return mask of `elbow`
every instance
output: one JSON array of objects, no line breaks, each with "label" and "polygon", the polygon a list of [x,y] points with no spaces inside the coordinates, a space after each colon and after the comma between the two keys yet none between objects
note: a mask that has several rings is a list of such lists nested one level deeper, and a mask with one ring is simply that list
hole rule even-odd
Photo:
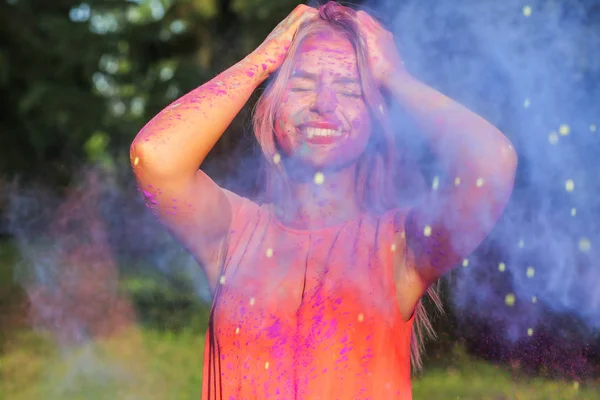
[{"label": "elbow", "polygon": [[138,142],[137,137],[132,143],[130,147],[129,156],[130,154],[130,163],[132,168],[134,172],[136,171],[142,157],[143,150],[143,146]]},{"label": "elbow", "polygon": [[494,170],[496,171],[495,175],[499,175],[511,181],[511,186],[515,176],[518,164],[518,155],[514,147],[508,138],[503,135],[502,136],[503,139],[500,145],[499,155],[496,159]]},{"label": "elbow", "polygon": [[181,162],[178,158],[174,157],[165,156],[164,149],[162,149],[154,143],[140,140],[136,138],[132,143],[130,147],[130,163],[134,174],[138,178],[142,172],[146,179],[176,179],[184,173],[187,169],[181,166]]},{"label": "elbow", "polygon": [[503,168],[508,176],[509,176],[511,181],[514,181],[518,165],[518,155],[510,142],[509,143],[508,148],[502,158]]},{"label": "elbow", "polygon": [[145,175],[150,174],[163,174],[166,164],[161,167],[161,163],[157,162],[158,156],[155,151],[154,146],[147,142],[142,141],[137,138],[136,137],[130,146],[129,157],[130,155],[130,164],[133,171],[136,176],[143,170]]},{"label": "elbow", "polygon": [[518,162],[518,155],[512,143],[505,135],[501,134],[503,139],[503,143],[501,144],[500,151],[500,155],[502,160],[507,167],[511,168],[516,169]]}]

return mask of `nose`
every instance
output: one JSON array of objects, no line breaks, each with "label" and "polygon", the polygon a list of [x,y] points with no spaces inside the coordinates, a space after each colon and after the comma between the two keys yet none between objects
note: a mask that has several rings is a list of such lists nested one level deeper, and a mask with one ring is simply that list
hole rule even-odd
[{"label": "nose", "polygon": [[313,102],[311,106],[311,111],[321,114],[328,114],[334,112],[337,106],[337,98],[335,93],[332,89],[325,86],[321,86],[315,93],[315,97]]}]

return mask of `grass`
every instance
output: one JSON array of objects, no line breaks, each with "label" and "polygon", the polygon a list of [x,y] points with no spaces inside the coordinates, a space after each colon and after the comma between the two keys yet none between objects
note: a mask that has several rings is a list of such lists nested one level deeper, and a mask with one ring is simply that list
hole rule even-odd
[{"label": "grass", "polygon": [[[135,328],[110,339],[90,344],[62,353],[45,337],[27,331],[9,342],[8,350],[0,359],[0,398],[15,400],[45,399],[49,400],[158,399],[198,399],[200,395],[204,339],[202,335],[187,333],[175,334],[151,332]],[[537,379],[513,379],[509,372],[482,361],[471,359],[459,349],[452,357],[452,367],[433,367],[413,380],[414,399],[506,400],[510,399],[553,400],[598,399],[598,389],[584,386],[576,387],[573,382],[560,382]]]},{"label": "grass", "polygon": [[54,399],[91,400],[112,399],[198,399],[200,394],[204,337],[186,332],[178,335],[154,333],[137,329],[132,329],[108,340],[85,345],[62,353],[46,339],[36,334],[25,333],[9,346],[9,350],[0,360],[0,369],[3,375],[0,385],[0,397],[13,400]]},{"label": "grass", "polygon": [[413,380],[413,394],[415,400],[423,399],[464,400],[577,400],[598,399],[600,395],[600,389],[592,384],[584,385],[577,382],[552,381],[536,377],[528,377],[515,371],[509,371],[507,367],[501,367],[470,357],[458,346],[452,356],[452,362],[450,367],[442,368],[431,368],[426,371],[423,376]]}]

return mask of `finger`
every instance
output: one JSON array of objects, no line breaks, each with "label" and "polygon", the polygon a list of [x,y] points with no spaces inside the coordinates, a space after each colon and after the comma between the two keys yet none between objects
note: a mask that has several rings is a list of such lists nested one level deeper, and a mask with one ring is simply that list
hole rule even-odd
[{"label": "finger", "polygon": [[302,13],[306,11],[308,9],[314,9],[314,8],[304,4],[299,4],[299,5],[295,7],[295,9],[291,12],[294,13]]},{"label": "finger", "polygon": [[303,4],[302,4],[298,6],[294,9],[294,10],[290,15],[290,16],[294,23],[298,21],[302,21],[306,20],[307,17],[315,16],[318,12],[315,8],[307,6]]},{"label": "finger", "polygon": [[372,19],[372,18],[369,14],[362,10],[361,10],[357,12],[359,19],[365,23],[371,23]]},{"label": "finger", "polygon": [[318,10],[312,7],[302,4],[300,4],[294,9],[293,14],[301,18],[305,17],[305,15],[314,15],[318,13]]},{"label": "finger", "polygon": [[359,28],[363,28],[362,29],[370,32],[374,32],[375,28],[376,28],[372,23],[368,14],[363,11],[359,11],[357,14],[359,23]]},{"label": "finger", "polygon": [[313,21],[317,19],[319,15],[318,11],[314,9],[310,10],[307,10],[298,18],[296,27],[298,27],[302,24],[308,21]]},{"label": "finger", "polygon": [[357,13],[362,22],[363,21],[367,26],[368,26],[374,29],[383,29],[383,28],[379,22],[369,14],[361,10]]},{"label": "finger", "polygon": [[302,23],[308,20],[314,19],[318,15],[318,11],[311,7],[300,5],[304,7],[297,6],[290,16],[290,19],[288,23],[289,29],[293,30],[293,31],[297,30]]}]

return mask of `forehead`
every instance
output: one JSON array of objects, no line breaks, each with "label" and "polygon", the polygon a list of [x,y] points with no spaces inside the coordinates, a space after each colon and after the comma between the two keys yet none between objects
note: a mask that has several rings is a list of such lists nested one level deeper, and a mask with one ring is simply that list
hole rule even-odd
[{"label": "forehead", "polygon": [[298,48],[294,63],[294,67],[316,74],[329,72],[337,75],[348,76],[358,76],[357,62],[355,50],[351,42],[346,38],[339,34],[335,34],[331,32],[323,32],[311,36],[305,39]]}]

